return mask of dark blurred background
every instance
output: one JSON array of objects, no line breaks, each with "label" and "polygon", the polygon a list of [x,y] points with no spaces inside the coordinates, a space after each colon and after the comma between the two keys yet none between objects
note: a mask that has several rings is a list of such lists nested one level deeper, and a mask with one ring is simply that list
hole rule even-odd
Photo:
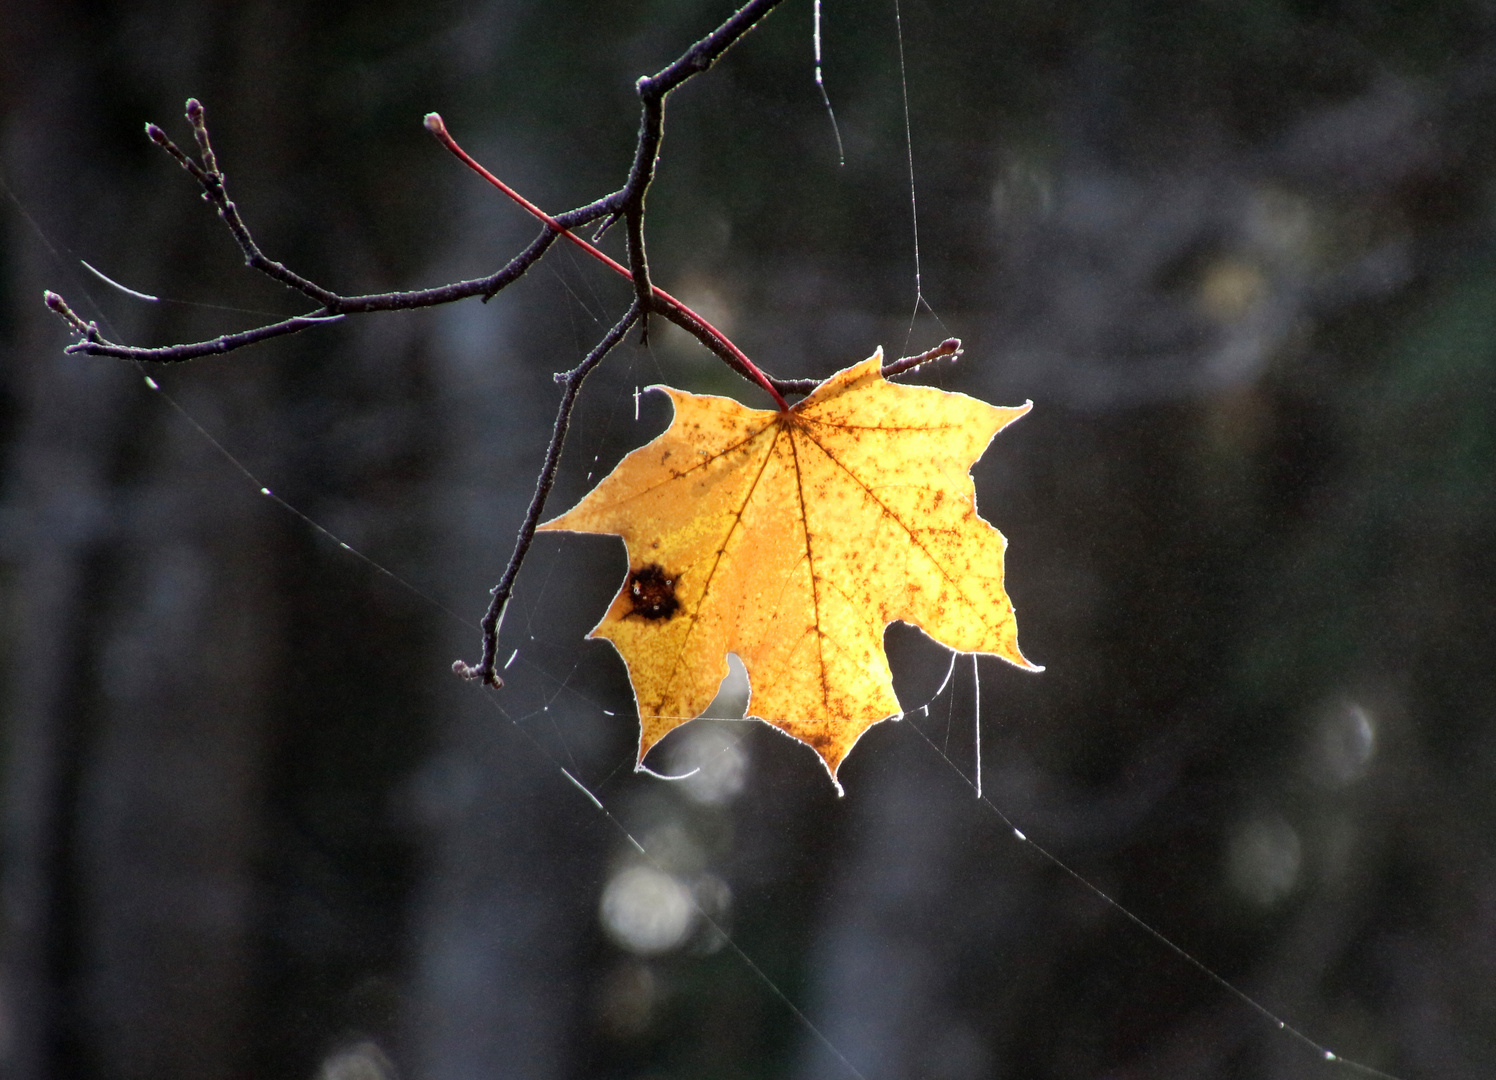
[{"label": "dark blurred background", "polygon": [[[557,399],[551,373],[572,366],[627,304],[627,288],[560,249],[492,304],[373,316],[152,375],[253,481],[124,363],[74,356],[40,293],[56,288],[114,338],[152,344],[207,337],[305,306],[250,271],[187,178],[140,131],[148,119],[186,139],[182,100],[202,97],[231,190],[268,254],[346,294],[488,274],[535,234],[534,225],[439,150],[419,124],[432,108],[495,171],[552,211],[610,192],[624,178],[638,122],[632,80],[664,65],[731,10],[718,0],[381,2],[0,0],[0,1075],[17,1080],[837,1077],[850,1075],[691,906],[693,897],[866,1078],[1344,1076],[1041,859],[973,798],[970,663],[925,713],[873,729],[846,766],[839,800],[811,753],[761,726],[702,720],[671,737],[652,765],[708,768],[680,785],[631,774],[636,728],[622,664],[604,643],[582,643],[625,570],[621,545],[604,538],[541,538],[504,628],[507,688],[487,694],[454,678],[530,494]],[[1001,403],[1037,402],[976,468],[979,508],[1009,536],[1009,579],[1034,676],[982,662],[985,791],[1022,829],[1224,978],[1337,1052],[1404,1077],[1496,1077],[1496,6],[1485,0],[902,0],[924,298],[919,317],[893,0],[825,0],[825,77],[846,145],[844,166],[813,80],[810,0],[792,0],[671,105],[648,231],[658,281],[700,307],[776,375],[825,375],[884,346],[899,355],[959,334],[967,355],[919,378]],[[761,399],[698,347],[659,327],[651,345],[620,348],[586,388],[553,507],[559,511],[666,421],[652,382]],[[905,706],[927,701],[949,661],[914,631],[889,633]],[[261,483],[415,589],[409,591],[256,491]],[[657,858],[650,866],[564,776],[582,779]],[[84,272],[80,258],[161,303],[132,300]]]}]

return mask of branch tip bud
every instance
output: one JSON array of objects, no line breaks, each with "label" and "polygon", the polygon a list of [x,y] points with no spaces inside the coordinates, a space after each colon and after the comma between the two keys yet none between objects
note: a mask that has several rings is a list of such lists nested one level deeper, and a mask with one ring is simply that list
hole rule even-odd
[{"label": "branch tip bud", "polygon": [[50,290],[45,290],[43,299],[46,306],[66,321],[73,332],[86,335],[91,341],[97,337],[97,331],[93,324],[84,322],[71,308],[62,296]]},{"label": "branch tip bud", "polygon": [[434,135],[439,135],[445,132],[445,126],[441,117],[438,113],[433,111],[425,115],[423,122],[425,128]]}]

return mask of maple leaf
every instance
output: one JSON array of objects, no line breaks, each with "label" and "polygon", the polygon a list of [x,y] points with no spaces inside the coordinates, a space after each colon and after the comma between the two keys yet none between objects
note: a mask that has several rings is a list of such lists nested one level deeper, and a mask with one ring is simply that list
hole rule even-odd
[{"label": "maple leaf", "polygon": [[891,621],[909,622],[954,651],[994,654],[1024,669],[1040,671],[1019,652],[1013,608],[1004,587],[1005,538],[977,514],[970,470],[997,432],[1032,407],[999,408],[958,393],[885,381],[881,348],[872,358],[833,375],[787,412],[752,410],[734,400],[659,387],[674,401],[675,419],[663,435],[631,453],[572,510],[544,524],[541,529],[619,535],[625,540],[631,570],[612,605],[589,636],[611,640],[627,664],[641,719],[639,761],[670,731],[702,713],[718,692],[730,651],[741,659],[750,681],[749,713],[814,748],[833,777],[859,737],[873,724],[901,714],[882,642]]}]

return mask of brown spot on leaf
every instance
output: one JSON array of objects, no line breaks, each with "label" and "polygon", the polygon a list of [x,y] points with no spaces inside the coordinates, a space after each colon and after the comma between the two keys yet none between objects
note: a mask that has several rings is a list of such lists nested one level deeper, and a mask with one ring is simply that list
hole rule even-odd
[{"label": "brown spot on leaf", "polygon": [[656,563],[650,563],[636,570],[631,570],[628,585],[630,600],[633,606],[629,614],[653,621],[669,619],[679,610],[680,606],[676,593],[677,577],[668,573]]}]

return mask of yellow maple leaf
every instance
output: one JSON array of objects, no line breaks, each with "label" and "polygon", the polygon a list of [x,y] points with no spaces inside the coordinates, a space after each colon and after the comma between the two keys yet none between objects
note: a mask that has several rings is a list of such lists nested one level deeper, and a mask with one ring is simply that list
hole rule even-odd
[{"label": "yellow maple leaf", "polygon": [[1004,537],[977,514],[970,470],[997,432],[1032,407],[999,408],[961,394],[885,381],[880,352],[838,373],[787,412],[754,410],[730,399],[661,388],[674,400],[675,418],[664,434],[629,455],[571,510],[540,528],[622,536],[631,570],[606,615],[588,636],[611,640],[627,664],[640,715],[639,761],[670,731],[702,713],[727,673],[727,653],[737,653],[747,671],[751,690],[749,713],[816,749],[832,778],[863,731],[900,713],[882,641],[892,621],[911,623],[954,651],[990,653],[1028,670],[1041,670],[1020,654],[1012,606],[1004,587]]}]

